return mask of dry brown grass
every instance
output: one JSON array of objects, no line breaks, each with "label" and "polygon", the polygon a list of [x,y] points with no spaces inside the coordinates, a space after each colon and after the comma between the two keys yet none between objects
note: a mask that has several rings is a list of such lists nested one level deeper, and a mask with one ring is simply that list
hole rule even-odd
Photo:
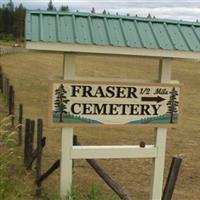
[{"label": "dry brown grass", "polygon": [[[168,130],[166,159],[165,180],[167,175],[172,156],[177,155],[183,158],[182,166],[174,194],[174,200],[198,200],[200,196],[200,174],[199,170],[200,164],[200,117],[199,119],[200,111],[200,64],[187,62],[173,61],[173,68],[172,77],[184,84],[184,96],[183,101],[184,106],[182,119],[183,123],[182,127],[175,129]],[[17,98],[17,103],[23,103],[26,117],[36,118],[41,117],[46,120],[47,116],[47,91],[48,77],[54,75],[61,75],[62,71],[62,55],[50,53],[32,53],[27,53],[11,55],[7,55],[1,58],[1,64],[15,86]],[[77,70],[76,70],[78,76],[109,77],[151,79],[157,79],[158,60],[138,58],[109,57],[81,56],[76,60]],[[152,170],[152,164],[150,159],[131,159],[121,160],[116,159],[114,160],[98,160],[101,164],[119,184],[125,191],[131,195],[133,199],[140,200],[147,200],[149,193],[150,177]],[[83,130],[79,129],[74,130],[82,144],[139,144],[140,140],[150,144],[154,142],[154,132],[153,128],[143,129],[133,127],[129,129],[94,129],[88,128]],[[75,163],[73,178],[75,185],[80,191],[85,192],[91,183],[95,183],[102,186],[105,193],[112,194],[112,193],[93,171],[83,159]],[[45,133],[47,137],[47,144],[44,151],[43,162],[43,170],[47,169],[52,162],[60,157],[60,135],[61,133],[59,129],[50,129],[45,126]],[[43,185],[47,191],[55,192],[59,192],[59,170],[45,181]]]}]

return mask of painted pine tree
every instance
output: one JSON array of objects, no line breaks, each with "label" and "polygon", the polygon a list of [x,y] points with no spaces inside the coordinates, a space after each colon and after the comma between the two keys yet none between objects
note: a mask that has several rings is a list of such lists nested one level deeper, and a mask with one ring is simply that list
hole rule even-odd
[{"label": "painted pine tree", "polygon": [[170,123],[174,123],[174,114],[176,114],[178,112],[177,107],[178,107],[178,103],[177,99],[178,93],[174,87],[171,91],[172,92],[168,92],[172,95],[170,95],[170,99],[167,103],[168,108],[168,112],[167,112],[170,116]]},{"label": "painted pine tree", "polygon": [[56,100],[54,102],[55,108],[55,112],[59,113],[59,122],[63,122],[63,114],[68,112],[64,111],[67,109],[67,104],[69,101],[66,96],[67,91],[65,89],[63,84],[59,84],[61,85],[55,90]]}]

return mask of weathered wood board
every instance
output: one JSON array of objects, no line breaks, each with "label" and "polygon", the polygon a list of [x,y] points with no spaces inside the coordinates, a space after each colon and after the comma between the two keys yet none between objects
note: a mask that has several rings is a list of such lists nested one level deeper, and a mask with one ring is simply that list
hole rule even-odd
[{"label": "weathered wood board", "polygon": [[178,126],[181,110],[180,101],[181,85],[177,84],[162,84],[158,83],[150,84],[127,83],[123,82],[121,83],[107,82],[71,81],[58,80],[60,81],[49,81],[49,95],[48,122],[50,126],[59,127],[91,126],[145,126],[160,127],[173,126]]}]

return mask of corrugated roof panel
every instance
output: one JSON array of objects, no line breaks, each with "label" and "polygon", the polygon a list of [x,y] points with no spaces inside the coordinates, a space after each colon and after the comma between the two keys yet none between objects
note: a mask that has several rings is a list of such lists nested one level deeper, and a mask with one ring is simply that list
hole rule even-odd
[{"label": "corrugated roof panel", "polygon": [[186,42],[182,36],[177,25],[172,24],[168,24],[167,27],[167,28],[169,32],[170,36],[172,39],[174,45],[177,50],[189,50],[188,46],[187,46]]},{"label": "corrugated roof panel", "polygon": [[61,32],[60,27],[61,29],[60,22],[60,18],[58,17],[60,17],[57,13],[56,18],[56,25],[57,37],[57,41],[59,42],[63,41],[61,39]]},{"label": "corrugated roof panel", "polygon": [[153,18],[147,18],[128,16],[109,15],[73,12],[62,12],[40,11],[27,11],[26,18],[26,41],[35,41],[58,42],[74,44],[103,45],[121,47],[138,48],[161,49],[173,50],[190,51],[196,51],[200,52],[200,23],[187,22],[172,20],[168,20]]},{"label": "corrugated roof panel", "polygon": [[142,22],[144,21],[140,22],[138,21],[137,25],[138,25],[139,32],[141,36],[143,43],[144,47],[147,48],[158,48],[158,46],[152,32],[150,27],[149,24],[150,23]]},{"label": "corrugated roof panel", "polygon": [[50,42],[55,41],[53,42],[57,41],[57,33],[56,28],[57,30],[56,26],[57,28],[56,23],[56,16],[48,15],[44,15],[43,18],[43,37],[44,41],[52,41]]},{"label": "corrugated roof panel", "polygon": [[88,19],[83,17],[76,17],[75,20],[76,31],[78,40],[77,42],[80,43],[87,44],[91,44],[91,37],[88,21]]},{"label": "corrugated roof panel", "polygon": [[60,27],[60,38],[61,42],[72,43],[74,42],[74,35],[72,21],[72,17],[64,15],[62,15],[59,17]]},{"label": "corrugated roof panel", "polygon": [[127,45],[131,47],[140,48],[142,48],[142,46],[140,42],[140,38],[139,37],[136,29],[134,25],[134,22],[131,20],[123,20],[123,23],[122,24],[125,31],[124,30],[125,37],[127,41]]},{"label": "corrugated roof panel", "polygon": [[115,46],[125,46],[125,39],[123,35],[122,30],[120,23],[121,22],[117,19],[107,19],[108,26],[109,28],[109,32],[108,30],[111,40],[111,44]]},{"label": "corrugated roof panel", "polygon": [[39,21],[40,19],[38,15],[32,15],[31,18],[31,38],[33,41],[37,41],[40,40],[40,21]]},{"label": "corrugated roof panel", "polygon": [[91,18],[93,28],[94,36],[95,34],[94,42],[98,45],[107,45],[109,44],[106,30],[104,22],[104,19],[102,18],[92,17],[94,18]]},{"label": "corrugated roof panel", "polygon": [[25,21],[25,34],[26,40],[31,40],[32,33],[31,32],[31,17],[30,13],[27,13]]},{"label": "corrugated roof panel", "polygon": [[162,23],[158,23],[154,22],[153,24],[152,22],[152,28],[155,34],[155,36],[157,39],[158,43],[160,47],[160,48],[165,49],[173,49],[173,47],[171,43],[168,35],[163,24]]},{"label": "corrugated roof panel", "polygon": [[198,45],[199,41],[194,32],[191,28],[192,27],[187,26],[183,25],[185,26],[180,26],[183,34],[188,43],[190,47],[193,51],[200,51],[200,46]]},{"label": "corrugated roof panel", "polygon": [[198,41],[197,45],[199,48],[200,38],[200,25],[199,27],[195,26],[192,26],[192,29],[195,35],[199,42]]},{"label": "corrugated roof panel", "polygon": [[200,40],[200,25],[199,27],[195,26],[194,27],[195,32],[199,38]]}]

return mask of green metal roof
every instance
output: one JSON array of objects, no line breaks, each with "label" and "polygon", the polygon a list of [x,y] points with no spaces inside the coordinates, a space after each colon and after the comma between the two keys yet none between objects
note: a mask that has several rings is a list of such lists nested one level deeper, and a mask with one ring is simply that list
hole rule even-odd
[{"label": "green metal roof", "polygon": [[31,11],[27,11],[26,16],[26,41],[58,42],[61,43],[106,46],[121,47],[140,48],[155,49],[176,50],[187,51],[200,52],[200,23],[196,22],[188,22],[172,20],[166,20],[147,17],[147,18],[128,16],[110,15],[86,13],[74,12],[73,13],[69,12]]}]

